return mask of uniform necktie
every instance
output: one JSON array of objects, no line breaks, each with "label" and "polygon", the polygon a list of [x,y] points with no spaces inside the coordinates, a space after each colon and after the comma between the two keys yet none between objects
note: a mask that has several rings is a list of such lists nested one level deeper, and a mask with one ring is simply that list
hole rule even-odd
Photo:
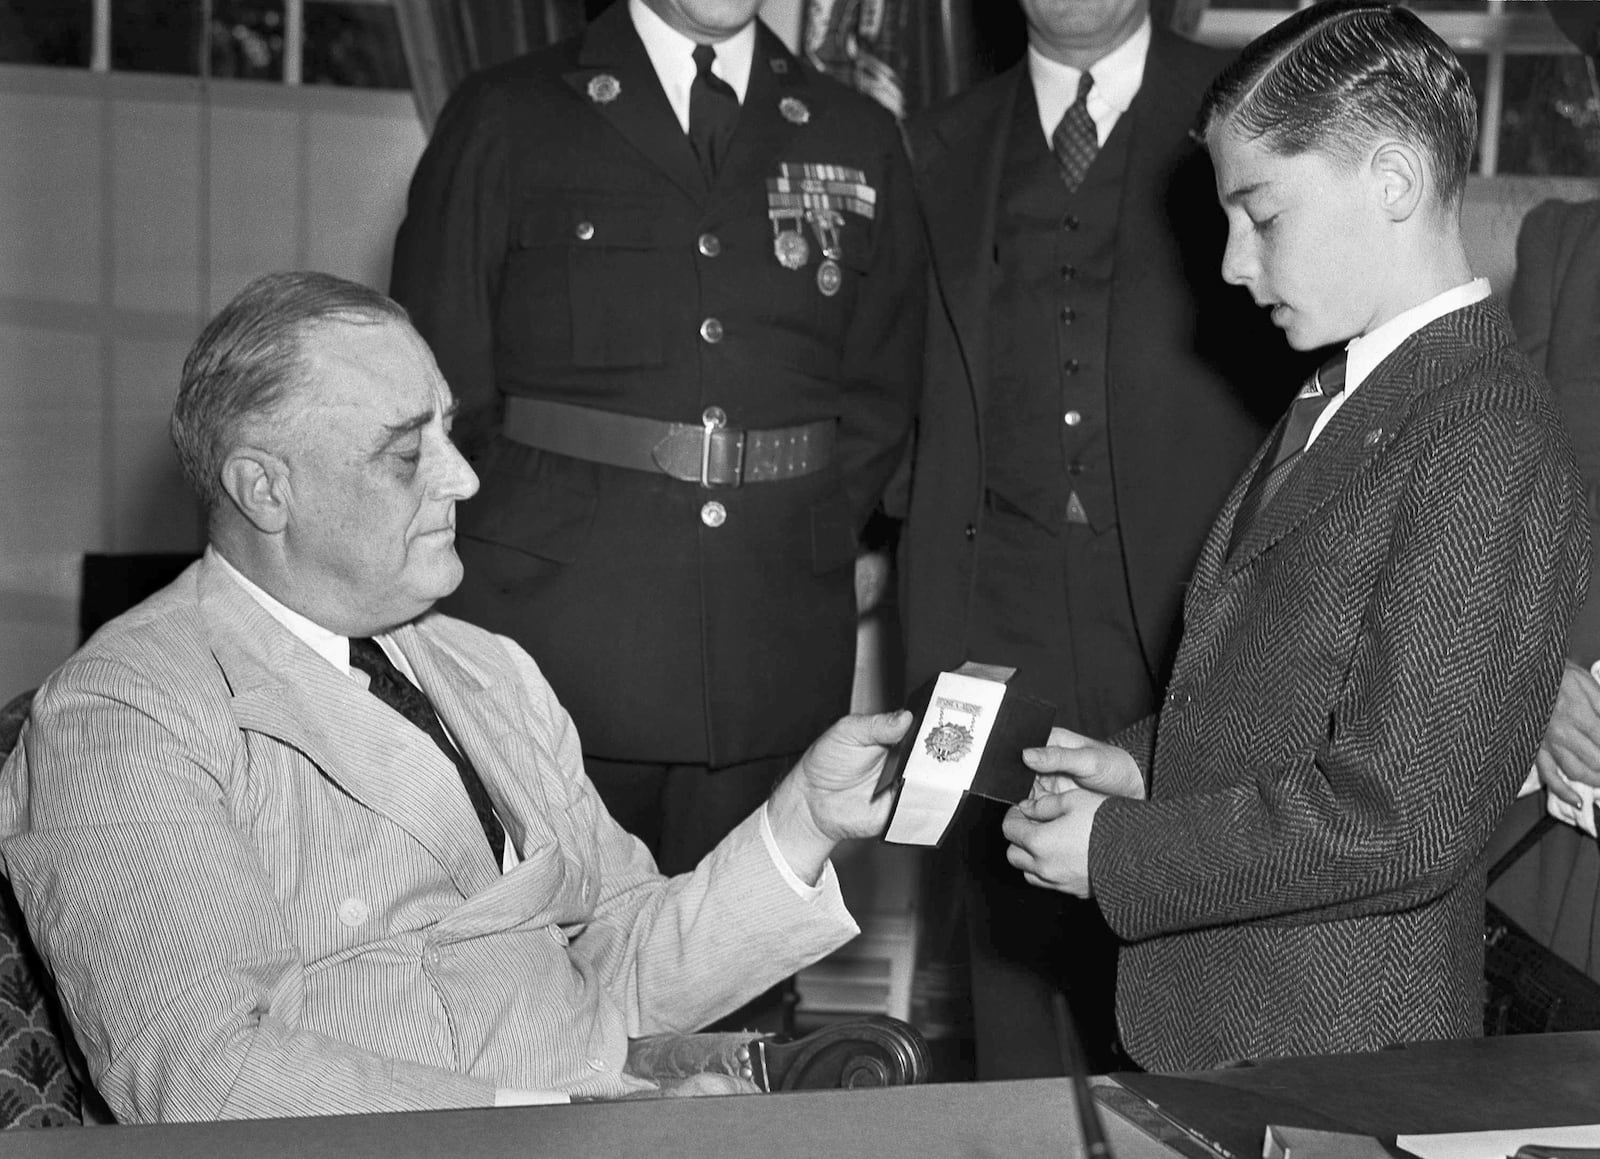
[{"label": "uniform necktie", "polygon": [[424,732],[456,767],[498,864],[503,862],[505,835],[503,827],[495,814],[486,788],[466,757],[452,744],[427,696],[395,667],[379,645],[372,638],[351,638],[350,643],[350,664],[370,676],[369,690],[382,701]]},{"label": "uniform necktie", "polygon": [[1076,99],[1066,111],[1052,134],[1053,150],[1059,163],[1061,176],[1069,192],[1075,192],[1082,182],[1098,151],[1098,140],[1096,126],[1087,109],[1087,98],[1093,86],[1093,78],[1087,70],[1081,76]]},{"label": "uniform necktie", "polygon": [[739,102],[732,87],[711,71],[717,53],[711,45],[698,44],[692,54],[696,67],[696,75],[690,89],[689,118],[689,137],[707,181],[713,180],[725,155],[736,125],[739,113]]},{"label": "uniform necktie", "polygon": [[1292,402],[1287,420],[1272,454],[1257,471],[1235,517],[1232,540],[1237,544],[1243,532],[1267,505],[1290,473],[1295,462],[1306,447],[1316,421],[1345,387],[1346,353],[1342,350],[1317,369]]}]

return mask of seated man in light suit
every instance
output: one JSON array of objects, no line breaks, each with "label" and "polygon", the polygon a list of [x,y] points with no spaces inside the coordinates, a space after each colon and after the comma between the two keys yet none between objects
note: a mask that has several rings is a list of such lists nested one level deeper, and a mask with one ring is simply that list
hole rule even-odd
[{"label": "seated man in light suit", "polygon": [[208,325],[186,361],[172,425],[183,466],[208,508],[210,545],[204,557],[167,588],[103,629],[41,688],[18,750],[0,775],[0,853],[102,1094],[120,1120],[182,1120],[453,1107],[624,1095],[651,1085],[622,1073],[629,1036],[700,1027],[854,935],[827,858],[838,841],[880,831],[888,804],[870,797],[885,749],[905,731],[905,714],[840,721],[811,748],[771,797],[688,874],[664,879],[641,844],[610,819],[582,769],[579,737],[533,660],[510,641],[430,611],[462,578],[453,542],[456,504],[477,490],[477,477],[450,442],[453,396],[402,309],[376,292],[323,274],[277,274],[253,282]]}]

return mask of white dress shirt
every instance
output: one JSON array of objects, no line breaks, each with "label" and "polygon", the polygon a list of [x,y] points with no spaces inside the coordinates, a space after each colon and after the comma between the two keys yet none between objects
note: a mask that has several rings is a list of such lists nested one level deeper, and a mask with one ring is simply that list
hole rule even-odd
[{"label": "white dress shirt", "polygon": [[[698,43],[668,24],[641,0],[628,0],[630,16],[648,54],[658,78],[683,130],[687,133],[689,125],[690,88],[698,72],[691,54]],[[755,21],[753,20],[733,36],[713,45],[717,54],[710,71],[730,86],[742,106],[747,92],[756,39]]]},{"label": "white dress shirt", "polygon": [[[1118,119],[1129,107],[1140,88],[1151,38],[1151,25],[1148,15],[1131,36],[1090,68],[1094,82],[1086,101],[1087,110],[1096,127],[1098,144],[1104,144]],[[1047,57],[1029,45],[1028,63],[1045,140],[1049,143],[1057,126],[1067,110],[1076,100],[1082,71]]]},{"label": "white dress shirt", "polygon": [[1487,278],[1476,278],[1440,294],[1399,314],[1370,332],[1348,343],[1345,384],[1342,390],[1319,415],[1310,432],[1306,445],[1310,446],[1326,426],[1334,414],[1355,392],[1376,367],[1411,335],[1438,318],[1487,298],[1491,292]]}]

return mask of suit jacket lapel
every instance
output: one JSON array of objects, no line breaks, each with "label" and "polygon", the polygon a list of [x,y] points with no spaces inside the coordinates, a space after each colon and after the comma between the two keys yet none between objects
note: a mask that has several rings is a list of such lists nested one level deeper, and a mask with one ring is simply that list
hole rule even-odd
[{"label": "suit jacket lapel", "polygon": [[468,897],[493,879],[496,870],[471,811],[436,808],[441,755],[432,741],[352,680],[346,678],[269,615],[219,567],[206,564],[198,580],[201,613],[207,622],[214,656],[234,692],[234,715],[242,729],[263,734],[300,752],[345,793],[397,825],[426,847]]},{"label": "suit jacket lapel", "polygon": [[[634,27],[626,3],[615,3],[588,27],[579,51],[578,68],[565,74],[564,81],[633,146],[689,195],[702,200],[708,191],[700,166],[655,72],[647,52]],[[616,82],[615,96],[605,100],[605,76]]]},{"label": "suit jacket lapel", "polygon": [[[971,100],[961,121],[940,127],[940,150],[926,157],[914,158],[928,227],[930,251],[942,296],[975,394],[980,422],[988,379],[989,299],[993,272],[999,197],[1006,144],[1021,85],[1029,83],[1026,65],[1019,65]],[[984,143],[977,164],[957,162],[974,154],[962,144],[974,138]]]}]

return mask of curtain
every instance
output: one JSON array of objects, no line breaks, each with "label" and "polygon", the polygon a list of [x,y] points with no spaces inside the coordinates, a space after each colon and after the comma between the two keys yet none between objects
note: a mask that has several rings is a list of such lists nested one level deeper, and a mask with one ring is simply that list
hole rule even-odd
[{"label": "curtain", "polygon": [[469,73],[553,43],[582,29],[585,18],[585,0],[393,0],[417,107],[425,128],[430,131],[451,91]]}]

